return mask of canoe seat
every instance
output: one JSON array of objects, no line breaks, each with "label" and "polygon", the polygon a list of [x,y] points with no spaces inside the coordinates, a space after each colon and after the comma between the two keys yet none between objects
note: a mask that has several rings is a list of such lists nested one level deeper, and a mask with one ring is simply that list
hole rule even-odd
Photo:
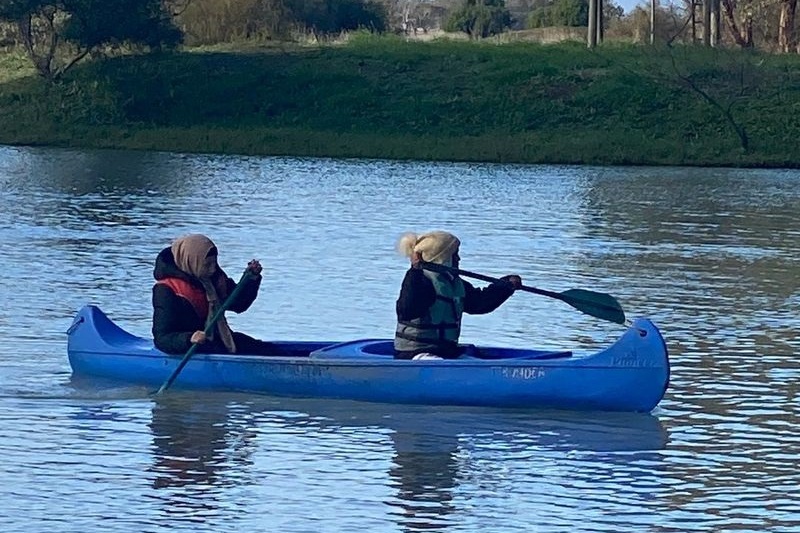
[{"label": "canoe seat", "polygon": [[393,341],[379,339],[373,340],[360,340],[337,343],[318,350],[313,351],[308,355],[312,359],[351,359],[356,358],[360,360],[366,359],[373,360],[381,360],[390,359],[394,357]]}]

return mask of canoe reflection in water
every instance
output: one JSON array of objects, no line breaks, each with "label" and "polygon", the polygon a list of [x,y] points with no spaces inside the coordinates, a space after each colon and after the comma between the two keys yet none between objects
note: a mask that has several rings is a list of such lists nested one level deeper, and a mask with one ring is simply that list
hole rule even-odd
[{"label": "canoe reflection in water", "polygon": [[[522,458],[563,457],[575,452],[633,452],[604,454],[603,461],[658,460],[656,451],[666,447],[667,434],[657,417],[648,414],[547,411],[389,405],[332,400],[309,400],[230,394],[203,395],[195,392],[177,391],[156,398],[150,425],[153,441],[153,488],[172,491],[156,497],[165,501],[169,514],[184,513],[187,519],[246,504],[224,493],[242,485],[262,486],[268,499],[279,499],[300,491],[313,501],[315,489],[332,494],[346,494],[347,475],[355,487],[370,477],[369,493],[348,494],[348,500],[369,499],[394,508],[398,525],[407,532],[449,527],[456,512],[455,493],[482,490],[492,483],[492,477],[505,476],[503,464]],[[292,470],[292,484],[286,485],[288,464]],[[326,479],[330,472],[338,472],[337,477]]]},{"label": "canoe reflection in water", "polygon": [[[478,494],[489,494],[506,501],[507,483],[531,482],[534,477],[550,478],[543,482],[535,482],[537,488],[550,482],[562,483],[562,474],[547,474],[536,471],[544,464],[552,464],[575,454],[575,462],[594,462],[600,454],[607,468],[613,470],[613,463],[618,462],[622,465],[643,461],[659,461],[657,451],[665,448],[668,438],[667,433],[658,418],[649,414],[528,410],[511,411],[507,410],[412,406],[401,409],[388,406],[377,408],[369,404],[361,404],[356,408],[316,404],[307,406],[305,410],[321,417],[317,423],[322,427],[387,427],[393,450],[392,464],[388,471],[389,483],[396,491],[396,497],[386,502],[396,509],[397,519],[404,531],[448,530],[470,512],[464,508],[484,505],[485,499]],[[512,472],[515,462],[528,463],[523,472]]]}]

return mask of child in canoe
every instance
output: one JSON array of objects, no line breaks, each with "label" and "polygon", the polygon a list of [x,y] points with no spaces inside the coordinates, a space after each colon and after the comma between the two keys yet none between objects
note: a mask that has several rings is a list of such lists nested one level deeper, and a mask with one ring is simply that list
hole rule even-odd
[{"label": "child in canoe", "polygon": [[[484,314],[495,310],[513,294],[516,289],[522,286],[522,279],[517,275],[506,275],[501,283],[494,283],[482,289],[476,288],[459,277],[455,271],[459,264],[459,239],[446,231],[433,231],[419,236],[412,233],[404,234],[398,242],[398,250],[410,259],[411,266],[406,273],[396,305],[397,323],[394,342],[395,359],[453,359],[463,354],[458,344],[463,313]],[[449,267],[454,270],[439,272],[421,268],[422,261]]]},{"label": "child in canoe", "polygon": [[[223,314],[218,320],[210,335],[206,335],[204,331],[208,322],[236,286],[236,282],[227,276],[217,263],[218,251],[214,243],[206,235],[192,234],[178,239],[158,254],[155,264],[154,275],[156,282],[153,288],[153,325],[152,330],[155,346],[161,351],[172,354],[183,354],[194,344],[198,345],[197,351],[207,353],[236,353],[256,355],[284,355],[277,346],[231,330]],[[249,278],[228,309],[237,313],[245,312],[256,299],[261,281],[262,265],[255,259],[248,263]]]}]

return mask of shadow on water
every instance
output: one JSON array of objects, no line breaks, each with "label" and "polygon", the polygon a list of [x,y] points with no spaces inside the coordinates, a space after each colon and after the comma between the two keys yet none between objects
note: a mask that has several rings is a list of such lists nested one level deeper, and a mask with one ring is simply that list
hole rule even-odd
[{"label": "shadow on water", "polygon": [[[86,229],[97,231],[111,228],[137,230],[160,227],[159,217],[151,217],[152,212],[195,194],[196,162],[177,154],[147,153],[107,150],[88,151],[19,149],[21,153],[14,157],[0,175],[0,183],[12,200],[19,198],[17,223],[41,227],[55,227],[74,233],[60,236],[54,240],[54,245],[69,248],[79,245],[95,247],[101,237],[87,238]],[[32,195],[39,200],[33,204],[24,200]]]},{"label": "shadow on water", "polygon": [[[346,454],[358,453],[358,443],[352,452],[353,442],[380,440],[380,455],[390,457],[389,468],[380,476],[394,494],[386,503],[394,509],[397,522],[404,531],[439,529],[449,524],[448,517],[455,512],[453,497],[461,484],[471,482],[473,456],[483,454],[496,460],[528,454],[601,454],[605,463],[651,459],[666,446],[669,435],[656,416],[620,413],[584,413],[561,411],[530,411],[368,404],[349,401],[292,399],[219,393],[205,396],[179,390],[155,399],[151,419],[153,488],[169,494],[155,496],[166,504],[166,511],[190,519],[213,512],[215,505],[223,505],[219,492],[240,483],[258,469],[254,457],[265,434],[303,435],[328,439],[322,450],[327,454],[350,447]],[[278,468],[272,462],[267,469]]]},{"label": "shadow on water", "polygon": [[163,193],[167,192],[173,195],[192,192],[192,179],[199,171],[197,158],[191,158],[178,154],[113,150],[90,150],[13,148],[14,156],[3,160],[4,165],[0,174],[3,179],[2,183],[7,190],[44,194],[53,193],[65,194],[73,197],[131,194]]}]

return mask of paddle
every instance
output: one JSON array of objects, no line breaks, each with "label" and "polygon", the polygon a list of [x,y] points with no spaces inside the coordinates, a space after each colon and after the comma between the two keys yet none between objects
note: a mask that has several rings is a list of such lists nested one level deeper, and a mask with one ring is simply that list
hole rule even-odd
[{"label": "paddle", "polygon": [[[617,300],[612,295],[581,289],[572,289],[559,293],[522,285],[521,290],[557,299],[588,315],[619,324],[625,324],[626,320],[624,312]],[[473,278],[488,282],[509,283],[504,280],[443,265],[422,261],[418,264],[425,269],[442,273],[447,272],[461,276]]]},{"label": "paddle", "polygon": [[[252,277],[250,270],[246,270],[231,293],[211,318],[205,328],[204,332],[206,336],[210,335],[216,323],[230,306],[246,284],[245,282]],[[162,393],[169,388],[197,349],[199,345],[197,343],[193,343],[169,378],[165,381],[155,394],[157,395]]]}]

